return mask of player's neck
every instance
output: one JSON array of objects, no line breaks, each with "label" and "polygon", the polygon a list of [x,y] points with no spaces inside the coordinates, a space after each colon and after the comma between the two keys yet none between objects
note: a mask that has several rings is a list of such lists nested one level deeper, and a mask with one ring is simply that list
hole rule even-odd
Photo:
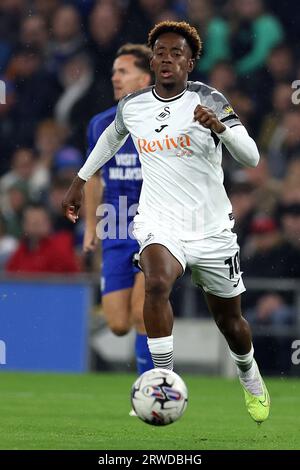
[{"label": "player's neck", "polygon": [[184,82],[184,83],[168,85],[164,85],[159,83],[156,83],[154,88],[157,95],[162,98],[165,99],[171,98],[176,96],[183,92],[187,87],[187,82]]}]

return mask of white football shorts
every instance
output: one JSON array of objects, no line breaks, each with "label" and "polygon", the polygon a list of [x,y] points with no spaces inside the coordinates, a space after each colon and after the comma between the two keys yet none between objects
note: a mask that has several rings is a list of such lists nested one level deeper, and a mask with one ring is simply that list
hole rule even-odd
[{"label": "white football shorts", "polygon": [[134,224],[133,234],[140,246],[139,254],[148,246],[152,244],[160,244],[167,248],[174,257],[178,260],[182,267],[184,272],[188,265],[192,272],[192,280],[195,285],[203,288],[204,291],[223,298],[231,298],[240,294],[246,290],[242,278],[242,272],[240,271],[239,254],[239,246],[237,242],[237,235],[227,228],[217,235],[199,240],[189,240],[187,241],[176,238],[175,234],[164,232],[161,227],[157,228],[151,224],[139,221]]}]

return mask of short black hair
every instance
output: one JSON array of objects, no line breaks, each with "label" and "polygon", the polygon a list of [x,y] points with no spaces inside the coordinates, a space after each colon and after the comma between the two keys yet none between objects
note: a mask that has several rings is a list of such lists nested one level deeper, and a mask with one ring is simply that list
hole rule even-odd
[{"label": "short black hair", "polygon": [[167,21],[163,21],[155,25],[148,35],[148,46],[153,50],[155,43],[159,36],[163,34],[171,32],[180,35],[185,38],[192,52],[192,59],[198,59],[200,55],[202,48],[202,44],[201,39],[196,29],[192,26],[186,22]]},{"label": "short black hair", "polygon": [[125,55],[133,55],[136,59],[135,64],[138,68],[147,73],[152,77],[152,73],[150,69],[150,60],[152,53],[151,49],[144,44],[140,44],[126,43],[117,50],[116,58]]}]

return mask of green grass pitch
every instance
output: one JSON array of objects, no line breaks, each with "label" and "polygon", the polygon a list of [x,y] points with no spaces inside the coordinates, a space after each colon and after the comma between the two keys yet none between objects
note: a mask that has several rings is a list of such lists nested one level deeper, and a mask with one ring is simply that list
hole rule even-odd
[{"label": "green grass pitch", "polygon": [[164,427],[149,426],[138,419],[127,416],[130,409],[129,395],[130,389],[135,377],[129,374],[92,374],[82,375],[48,374],[0,373],[0,449],[89,449],[106,450],[121,449],[159,450],[251,449],[300,449],[300,381],[295,379],[270,379],[266,381],[270,391],[272,402],[271,415],[267,422],[258,427],[251,419],[246,411],[241,388],[238,381],[187,375],[183,375],[189,390],[189,401],[186,413],[177,423]]}]

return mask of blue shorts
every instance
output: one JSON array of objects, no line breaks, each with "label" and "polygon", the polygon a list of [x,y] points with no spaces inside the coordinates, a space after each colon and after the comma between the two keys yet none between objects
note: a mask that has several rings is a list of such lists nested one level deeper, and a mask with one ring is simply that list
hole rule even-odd
[{"label": "blue shorts", "polygon": [[126,240],[115,240],[115,242],[110,242],[109,247],[103,244],[102,257],[101,288],[102,295],[112,292],[133,287],[134,283],[135,275],[141,271],[133,265],[133,258],[134,254],[139,252],[139,244],[134,240],[128,239]]}]

